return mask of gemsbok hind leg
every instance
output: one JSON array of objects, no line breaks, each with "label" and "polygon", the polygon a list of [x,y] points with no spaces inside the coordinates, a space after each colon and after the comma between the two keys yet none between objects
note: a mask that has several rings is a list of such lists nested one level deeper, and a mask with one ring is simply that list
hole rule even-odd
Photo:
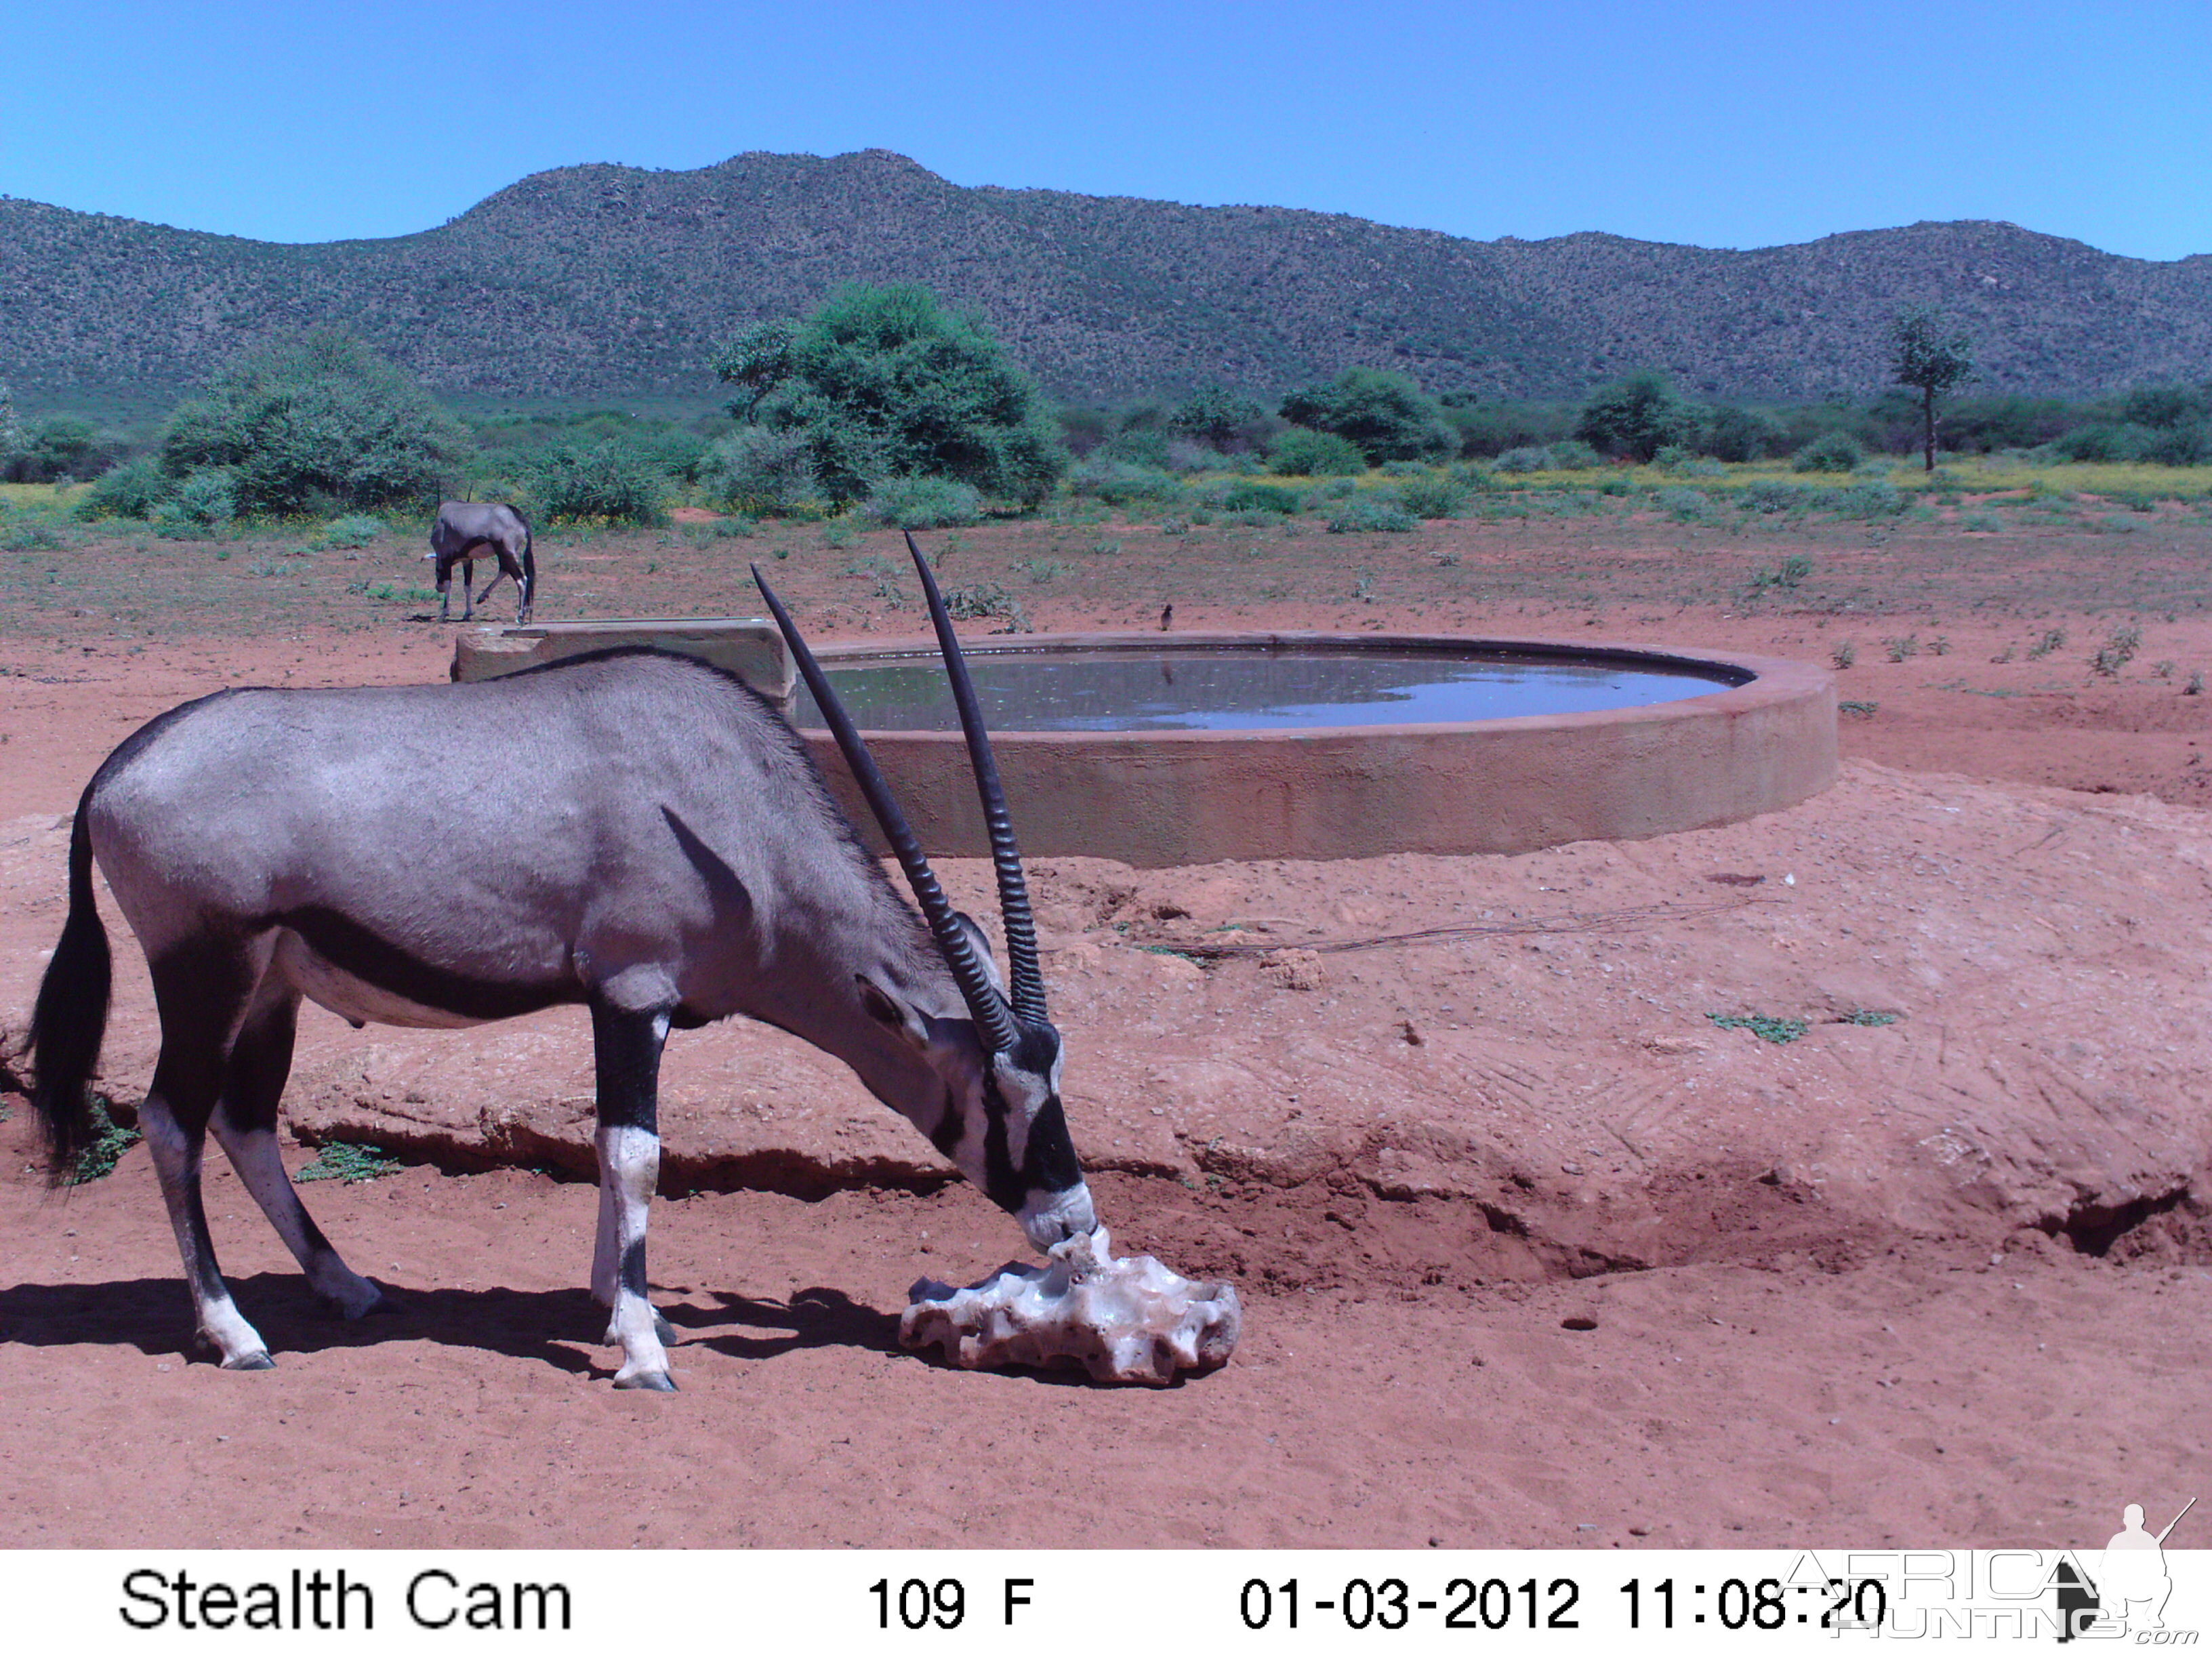
[{"label": "gemsbok hind leg", "polygon": [[658,1182],[657,1075],[669,1021],[665,1011],[624,1011],[601,1000],[592,1004],[597,1089],[596,1146],[600,1170],[600,1225],[594,1261],[593,1291],[612,1310],[605,1340],[622,1346],[625,1357],[614,1381],[617,1388],[673,1391],[663,1340],[668,1328],[650,1306],[645,1239],[649,1206]]},{"label": "gemsbok hind leg", "polygon": [[519,589],[521,584],[520,570],[512,568],[512,562],[504,553],[494,549],[495,562],[492,574],[483,588],[476,594],[473,604],[478,605],[485,604],[501,580],[512,574]]},{"label": "gemsbok hind leg", "polygon": [[213,1130],[236,1171],[323,1301],[346,1319],[358,1318],[386,1304],[378,1285],[349,1270],[307,1211],[283,1164],[276,1132],[279,1103],[292,1060],[299,994],[272,973],[267,975],[230,1048],[219,1106],[213,1118]]},{"label": "gemsbok hind leg", "polygon": [[237,1310],[220,1273],[203,1203],[201,1176],[205,1133],[223,1087],[227,1054],[258,975],[242,951],[234,946],[186,945],[172,950],[150,965],[161,1027],[161,1043],[152,1083],[140,1115],[140,1131],[149,1149],[178,1244],[194,1308],[198,1338],[217,1352],[224,1370],[264,1370],[273,1364],[261,1336]]}]

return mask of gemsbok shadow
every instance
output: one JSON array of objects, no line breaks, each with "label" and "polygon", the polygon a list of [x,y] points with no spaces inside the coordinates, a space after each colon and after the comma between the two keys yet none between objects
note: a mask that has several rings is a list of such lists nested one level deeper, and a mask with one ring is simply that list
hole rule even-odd
[{"label": "gemsbok shadow", "polygon": [[[328,1313],[298,1275],[267,1272],[233,1280],[241,1303],[252,1307],[276,1356],[369,1348],[392,1342],[424,1341],[541,1364],[578,1376],[611,1376],[617,1358],[596,1358],[607,1313],[584,1288],[532,1291],[492,1287],[387,1285],[389,1310],[350,1322]],[[214,1357],[194,1346],[190,1311],[173,1278],[144,1278],[85,1284],[19,1284],[0,1290],[0,1344],[39,1347],[82,1345],[128,1346],[147,1355],[214,1364]],[[667,1286],[664,1317],[686,1337],[678,1346],[754,1362],[809,1349],[836,1347],[897,1355],[897,1319],[823,1286],[798,1291],[787,1302]]]}]

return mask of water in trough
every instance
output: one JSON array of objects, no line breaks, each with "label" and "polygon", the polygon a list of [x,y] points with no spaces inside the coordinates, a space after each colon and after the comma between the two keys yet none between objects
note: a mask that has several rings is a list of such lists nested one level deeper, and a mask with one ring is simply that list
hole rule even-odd
[{"label": "water in trough", "polygon": [[[1646,657],[1592,655],[1580,658],[1502,650],[1194,648],[988,649],[972,652],[969,659],[985,720],[993,731],[1112,731],[1297,728],[1458,723],[1643,706],[1719,691],[1742,682],[1711,666],[1668,664]],[[957,729],[957,718],[941,667],[934,655],[872,659],[828,668],[834,686],[862,730],[927,731]],[[791,716],[801,728],[823,724],[804,686],[797,690]]]}]

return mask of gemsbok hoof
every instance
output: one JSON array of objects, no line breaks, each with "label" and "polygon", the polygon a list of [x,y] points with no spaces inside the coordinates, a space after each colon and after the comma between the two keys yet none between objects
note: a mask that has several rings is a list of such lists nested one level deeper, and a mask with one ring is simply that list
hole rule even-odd
[{"label": "gemsbok hoof", "polygon": [[616,1389],[676,1393],[677,1387],[666,1371],[642,1371],[625,1376],[617,1376],[614,1383]]},{"label": "gemsbok hoof", "polygon": [[257,1352],[234,1358],[226,1358],[220,1362],[220,1369],[238,1371],[263,1371],[275,1369],[274,1361],[266,1352]]},{"label": "gemsbok hoof", "polygon": [[366,1300],[349,1300],[332,1296],[317,1296],[319,1310],[326,1316],[336,1317],[348,1322],[390,1314],[397,1310],[398,1302],[390,1293],[373,1289],[373,1292]]}]

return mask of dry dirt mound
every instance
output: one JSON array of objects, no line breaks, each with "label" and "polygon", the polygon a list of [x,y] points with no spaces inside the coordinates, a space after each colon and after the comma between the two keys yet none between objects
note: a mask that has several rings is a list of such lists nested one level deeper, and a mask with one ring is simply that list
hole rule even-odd
[{"label": "dry dirt mound", "polygon": [[[1261,862],[1140,873],[1099,860],[1050,860],[1032,872],[1055,1017],[1067,1035],[1070,1110],[1089,1165],[1157,1183],[1146,1243],[1185,1268],[1282,1284],[1474,1282],[1717,1260],[1844,1261],[1907,1237],[1995,1244],[2027,1231],[2093,1252],[2200,1249],[2212,1139],[2207,1036],[2197,1019],[2212,839],[2204,815],[2150,800],[1982,785],[1852,763],[1833,790],[1797,809],[1742,824],[1635,844],[1578,844],[1517,858],[1401,857],[1323,865]],[[304,1019],[289,1111],[304,1139],[364,1140],[459,1169],[514,1164],[592,1175],[590,1042],[569,1010],[459,1034],[351,1030],[325,1015]],[[665,1184],[673,1191],[757,1188],[808,1197],[863,1184],[933,1189],[946,1166],[836,1062],[782,1034],[738,1020],[672,1042],[664,1085]],[[49,939],[58,926],[64,827],[46,817],[15,823],[0,854],[19,929]],[[128,948],[105,1073],[120,1098],[143,1091],[156,1038],[142,968]],[[31,948],[11,952],[4,1002],[19,1030],[37,965]],[[944,872],[957,901],[988,913],[987,865],[953,861]]]}]

